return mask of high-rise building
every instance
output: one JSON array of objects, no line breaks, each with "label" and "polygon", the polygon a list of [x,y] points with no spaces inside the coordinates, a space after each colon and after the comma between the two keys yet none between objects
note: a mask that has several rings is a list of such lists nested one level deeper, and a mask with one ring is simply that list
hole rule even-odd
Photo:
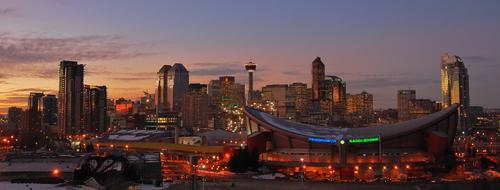
[{"label": "high-rise building", "polygon": [[44,95],[45,94],[41,93],[31,92],[29,96],[28,105],[28,130],[33,131],[41,131],[42,127],[41,123],[42,119],[41,115],[42,113],[42,108],[40,103]]},{"label": "high-rise building", "polygon": [[253,87],[253,74],[256,69],[256,64],[250,61],[251,62],[249,62],[245,64],[245,68],[248,73],[248,87],[247,100],[247,104],[253,101],[253,94],[254,96]]},{"label": "high-rise building", "polygon": [[182,108],[182,115],[183,127],[194,128],[200,129],[203,128],[208,128],[209,100],[208,96],[205,92],[198,90],[194,90],[184,94]]},{"label": "high-rise building", "polygon": [[68,135],[77,134],[82,132],[83,104],[83,92],[84,70],[84,65],[79,64],[75,61],[68,61],[64,60],[60,62],[59,75],[59,82],[58,105],[58,123],[60,134],[64,135]]},{"label": "high-rise building", "polygon": [[108,125],[107,110],[107,90],[106,86],[95,86],[85,85],[84,92],[84,111],[83,128],[85,133],[99,134],[106,131]]},{"label": "high-rise building", "polygon": [[169,71],[168,74],[168,83],[169,85],[167,89],[168,89],[168,100],[170,107],[169,109],[172,111],[180,111],[180,107],[182,103],[182,99],[184,94],[188,92],[189,86],[189,73],[187,69],[185,68],[183,64],[179,63],[175,63]]},{"label": "high-rise building", "polygon": [[171,68],[171,66],[169,65],[165,65],[157,72],[158,78],[157,82],[156,101],[156,113],[164,112],[164,111],[168,110],[170,106],[167,100],[168,100],[168,95],[167,97],[168,91],[168,72]]},{"label": "high-rise building", "polygon": [[11,134],[16,134],[21,130],[22,126],[22,118],[23,112],[22,108],[14,107],[9,107],[8,110],[8,115],[7,132]]},{"label": "high-rise building", "polygon": [[328,113],[336,120],[342,119],[346,112],[346,106],[347,102],[346,97],[346,83],[340,77],[334,76],[326,76],[324,80],[320,83],[320,107],[322,112]]},{"label": "high-rise building", "polygon": [[367,122],[372,118],[373,112],[373,95],[364,91],[362,93],[358,94],[350,95],[349,93],[347,96],[347,113],[362,121],[366,123]]},{"label": "high-rise building", "polygon": [[221,120],[220,101],[220,80],[211,80],[208,85],[207,87],[207,91],[209,100],[209,112],[208,116],[209,120],[209,128],[212,128],[217,129],[222,127]]},{"label": "high-rise building", "polygon": [[398,93],[397,106],[398,104],[398,120],[401,121],[405,121],[411,119],[410,108],[410,102],[416,99],[416,91],[414,90],[399,90]]},{"label": "high-rise building", "polygon": [[295,108],[296,118],[299,122],[302,116],[303,117],[307,115],[308,110],[310,103],[311,98],[310,95],[310,91],[307,87],[307,84],[303,83],[293,83],[288,86],[294,91],[295,97]]},{"label": "high-rise building", "polygon": [[220,78],[219,76],[220,86],[219,92],[220,98],[218,99],[222,102],[221,103],[227,106],[236,106],[241,108],[245,103],[245,85],[241,84],[235,82],[235,77],[233,76],[221,76]]},{"label": "high-rise building", "polygon": [[468,72],[462,60],[459,56],[453,56],[446,53],[441,56],[441,90],[443,99],[442,104],[443,108],[446,108],[454,104],[459,104],[459,108],[458,110],[460,119],[459,120],[457,131],[464,132],[467,128],[469,124],[469,82]]},{"label": "high-rise building", "polygon": [[317,57],[312,63],[312,94],[313,110],[315,111],[319,111],[320,107],[319,108],[320,90],[322,81],[325,79],[325,66],[322,61],[320,57]]},{"label": "high-rise building", "polygon": [[410,101],[409,102],[409,118],[407,119],[415,119],[432,113],[436,112],[440,110],[440,103],[433,101],[429,99],[414,99]]},{"label": "high-rise building", "polygon": [[280,118],[295,120],[296,116],[296,104],[295,106],[296,98],[296,92],[294,88],[290,88],[287,84],[274,84],[270,85],[262,86],[262,100],[267,101],[273,102],[276,108],[276,112],[271,114],[273,114]]},{"label": "high-rise building", "polygon": [[49,94],[44,96],[41,100],[40,105],[41,103],[41,119],[42,131],[46,133],[57,133],[57,131],[55,128],[57,125],[57,99],[55,95],[51,95]]},{"label": "high-rise building", "polygon": [[158,72],[157,93],[157,99],[156,97],[157,105],[157,114],[161,112],[172,111],[180,111],[180,107],[182,103],[182,98],[185,93],[188,92],[189,86],[189,73],[182,63],[176,63],[172,66],[168,65],[164,65]]},{"label": "high-rise building", "polygon": [[194,83],[190,83],[192,84],[189,84],[188,92],[193,92],[201,94],[207,94],[207,84]]}]

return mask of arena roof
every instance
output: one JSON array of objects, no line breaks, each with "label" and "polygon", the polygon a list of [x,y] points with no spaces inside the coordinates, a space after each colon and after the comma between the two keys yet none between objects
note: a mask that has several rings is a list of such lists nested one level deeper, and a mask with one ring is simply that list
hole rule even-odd
[{"label": "arena roof", "polygon": [[375,126],[355,128],[332,128],[300,123],[293,121],[278,118],[270,114],[249,107],[245,107],[244,112],[250,119],[267,128],[272,130],[286,133],[295,136],[306,138],[331,139],[337,140],[358,138],[375,137],[379,137],[383,139],[389,139],[400,136],[410,134],[414,132],[431,126],[447,118],[457,111],[458,105],[455,105],[443,110],[420,118],[394,124],[379,126]]}]

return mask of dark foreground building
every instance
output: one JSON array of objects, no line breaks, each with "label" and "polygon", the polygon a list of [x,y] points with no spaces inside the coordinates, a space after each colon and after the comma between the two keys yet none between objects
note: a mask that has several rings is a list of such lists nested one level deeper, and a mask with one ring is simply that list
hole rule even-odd
[{"label": "dark foreground building", "polygon": [[457,104],[441,111],[416,119],[391,125],[356,128],[329,128],[299,123],[287,120],[280,119],[264,112],[246,107],[244,111],[247,117],[248,125],[248,135],[247,143],[250,150],[260,152],[260,160],[271,167],[297,169],[317,172],[327,172],[342,179],[357,178],[392,177],[411,176],[413,172],[426,173],[425,166],[436,165],[450,152],[457,126]]}]

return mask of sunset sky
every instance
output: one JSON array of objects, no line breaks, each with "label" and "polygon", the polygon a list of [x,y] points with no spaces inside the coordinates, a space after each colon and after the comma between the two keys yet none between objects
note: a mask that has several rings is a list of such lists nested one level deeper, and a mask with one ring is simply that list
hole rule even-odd
[{"label": "sunset sky", "polygon": [[461,56],[469,70],[471,95],[471,104],[494,108],[500,108],[500,1],[398,1],[294,1],[290,0],[272,1],[236,1],[232,0],[200,1],[127,1],[123,0],[107,1],[96,0],[74,1],[53,0],[37,1],[1,0],[0,8],[0,113],[4,113],[9,106],[26,106],[29,91],[57,94],[58,82],[57,73],[59,61],[63,59],[76,60],[85,65],[85,84],[108,85],[110,99],[121,97],[136,99],[146,91],[154,92],[156,73],[164,64],[183,63],[190,72],[190,82],[207,83],[221,75],[235,75],[241,83],[247,83],[243,64],[251,58],[259,65],[255,74],[257,87],[268,84],[300,82],[311,83],[311,61],[317,56],[322,57],[327,69],[327,74],[336,75],[346,80],[348,93],[358,93],[364,90],[374,94],[375,108],[395,107],[397,90],[410,88],[417,90],[417,97],[441,100],[440,87],[440,55],[445,52]]}]

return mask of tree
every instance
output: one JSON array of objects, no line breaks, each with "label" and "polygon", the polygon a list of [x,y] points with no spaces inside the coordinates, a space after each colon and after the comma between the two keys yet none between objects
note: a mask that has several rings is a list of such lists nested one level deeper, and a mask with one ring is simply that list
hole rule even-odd
[{"label": "tree", "polygon": [[90,142],[86,147],[86,152],[89,153],[94,152],[95,148],[94,150],[94,145]]}]

